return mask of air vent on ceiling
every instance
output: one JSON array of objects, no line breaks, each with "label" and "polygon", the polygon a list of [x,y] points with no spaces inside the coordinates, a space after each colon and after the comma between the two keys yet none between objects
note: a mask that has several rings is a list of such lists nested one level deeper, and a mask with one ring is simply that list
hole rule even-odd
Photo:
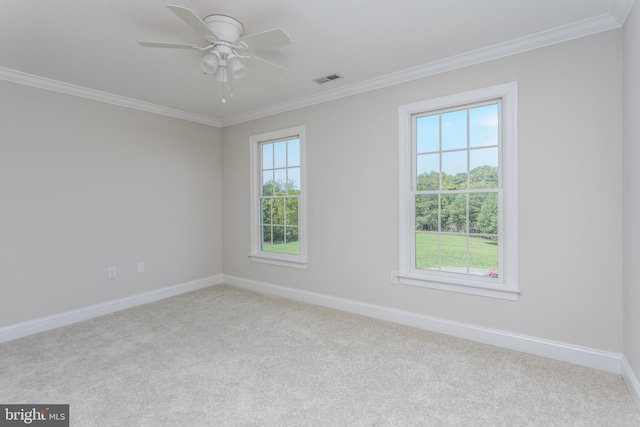
[{"label": "air vent on ceiling", "polygon": [[315,82],[319,84],[321,84],[329,82],[334,80],[343,78],[342,76],[336,73],[330,75],[314,79],[312,80]]}]

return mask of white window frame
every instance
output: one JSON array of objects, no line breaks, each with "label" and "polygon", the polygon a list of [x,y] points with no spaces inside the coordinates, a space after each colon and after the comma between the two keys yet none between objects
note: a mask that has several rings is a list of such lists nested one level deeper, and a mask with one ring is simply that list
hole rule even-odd
[{"label": "white window frame", "polygon": [[[518,287],[518,204],[517,196],[518,180],[517,167],[518,163],[517,144],[517,81],[504,84],[399,106],[398,113],[399,139],[399,272],[392,275],[392,281],[399,284],[417,286],[516,301],[520,291]],[[413,122],[415,115],[456,107],[463,108],[467,105],[497,99],[501,100],[501,139],[499,145],[499,164],[501,204],[499,211],[499,243],[500,273],[499,280],[487,280],[487,278],[436,271],[415,268],[415,204],[413,171],[415,160]]]},{"label": "white window frame", "polygon": [[[251,247],[250,260],[257,262],[287,267],[306,269],[307,265],[306,201],[306,189],[305,126],[299,126],[250,136],[250,181]],[[283,140],[292,138],[299,138],[300,144],[300,194],[298,198],[298,254],[292,254],[278,253],[262,250],[260,227],[260,204],[259,199],[262,193],[261,154],[261,143]]]}]

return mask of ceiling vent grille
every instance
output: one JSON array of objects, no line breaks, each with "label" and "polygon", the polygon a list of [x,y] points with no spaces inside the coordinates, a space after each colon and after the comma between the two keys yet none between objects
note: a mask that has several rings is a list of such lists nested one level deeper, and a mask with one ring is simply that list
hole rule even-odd
[{"label": "ceiling vent grille", "polygon": [[344,77],[336,73],[330,75],[314,79],[312,80],[315,82],[319,84],[321,84],[329,82],[334,80],[343,78]]}]

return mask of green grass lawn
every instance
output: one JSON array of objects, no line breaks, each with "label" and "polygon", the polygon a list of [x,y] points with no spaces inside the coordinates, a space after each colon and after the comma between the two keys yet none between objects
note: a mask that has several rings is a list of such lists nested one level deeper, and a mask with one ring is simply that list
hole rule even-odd
[{"label": "green grass lawn", "polygon": [[279,253],[292,254],[296,255],[299,254],[299,247],[298,240],[294,242],[288,242],[285,244],[284,242],[274,243],[273,244],[263,243],[263,247],[262,250],[268,252],[274,252]]},{"label": "green grass lawn", "polygon": [[[469,267],[475,269],[498,269],[498,247],[496,242],[485,238],[477,237],[470,237],[468,247],[469,263]],[[452,267],[457,267],[464,268],[467,264],[467,240],[465,235],[441,235],[442,255],[441,264],[443,268]],[[434,268],[438,269],[438,234],[416,233],[416,267],[420,269]]]},{"label": "green grass lawn", "polygon": [[[481,269],[486,270],[490,268],[498,269],[498,247],[495,241],[478,237],[469,237],[469,267],[473,269]],[[442,268],[465,268],[467,264],[467,240],[465,235],[441,235],[442,243]],[[416,267],[420,269],[438,268],[438,234],[416,233]],[[272,244],[263,243],[263,251],[299,255],[299,246],[297,241],[285,243],[281,242]]]}]

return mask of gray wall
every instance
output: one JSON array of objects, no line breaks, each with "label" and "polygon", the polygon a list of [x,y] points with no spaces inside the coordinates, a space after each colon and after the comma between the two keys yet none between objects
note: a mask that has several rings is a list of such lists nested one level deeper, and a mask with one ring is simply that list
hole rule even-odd
[{"label": "gray wall", "polygon": [[[237,125],[223,128],[223,174],[224,274],[420,313],[441,318],[615,352],[622,353],[622,31],[616,30],[439,75]],[[398,228],[397,111],[398,105],[512,81],[519,82],[519,197],[520,299],[516,302],[390,284],[390,271],[398,269]],[[249,135],[300,125],[306,125],[307,151],[309,265],[307,271],[254,263],[249,260]]]},{"label": "gray wall", "polygon": [[[0,289],[0,327],[64,312],[222,273],[221,201],[221,142],[219,129],[52,92],[0,81]],[[117,279],[107,280],[108,266],[117,266]],[[145,261],[145,273],[136,273],[137,261]]]},{"label": "gray wall", "polygon": [[636,4],[626,22],[624,30],[624,53],[625,57],[624,68],[624,187],[624,323],[624,356],[635,374],[636,378],[640,378],[640,274],[639,270],[640,250],[640,177],[640,35],[640,6]]},{"label": "gray wall", "polygon": [[[625,313],[623,329],[623,121],[623,34],[626,39],[627,92],[638,95],[638,7],[623,30],[612,31],[439,75],[237,125],[219,129],[0,81],[1,154],[0,159],[0,270],[4,296],[0,301],[0,327],[191,281],[221,273],[420,313],[446,319],[620,353],[624,351],[635,372],[640,371],[638,276],[629,266],[638,256],[638,227],[632,219],[638,217],[638,177],[632,161],[638,160],[638,96],[626,96],[625,153],[625,232],[626,264],[624,279]],[[514,302],[390,284],[390,271],[398,269],[398,228],[397,105],[507,82],[519,82],[520,301]],[[301,270],[254,263],[249,260],[249,135],[305,124],[307,148],[309,268]],[[112,265],[118,266],[118,279],[108,281],[105,270]],[[146,261],[146,273],[135,273],[137,261]]]}]

